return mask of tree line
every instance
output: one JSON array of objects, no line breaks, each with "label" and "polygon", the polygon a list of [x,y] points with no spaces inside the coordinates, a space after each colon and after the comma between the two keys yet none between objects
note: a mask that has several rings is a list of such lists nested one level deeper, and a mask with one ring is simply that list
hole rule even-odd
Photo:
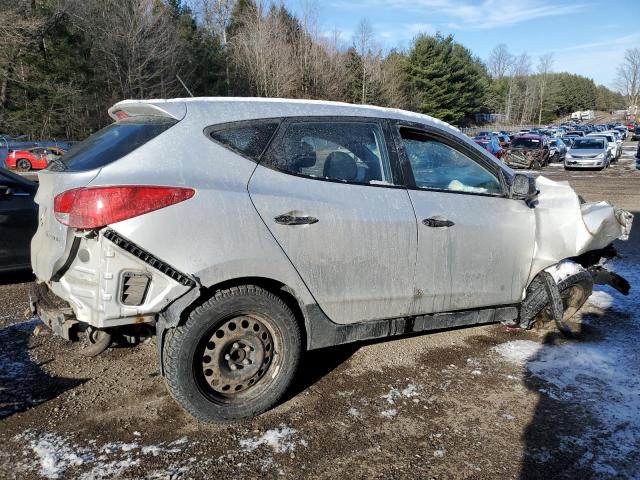
[{"label": "tree line", "polygon": [[110,122],[105,110],[123,98],[164,98],[180,96],[254,96],[323,99],[401,108],[425,113],[455,124],[469,123],[477,112],[502,113],[512,122],[545,122],[579,109],[612,110],[626,106],[623,96],[578,75],[551,72],[553,60],[550,56],[541,57],[535,67],[527,53],[516,57],[503,44],[496,47],[485,63],[450,35],[418,35],[407,50],[382,51],[371,25],[362,19],[351,39],[321,32],[316,10],[308,6],[297,17],[282,4],[253,0],[0,0],[0,133],[25,134],[39,138],[83,138]]}]

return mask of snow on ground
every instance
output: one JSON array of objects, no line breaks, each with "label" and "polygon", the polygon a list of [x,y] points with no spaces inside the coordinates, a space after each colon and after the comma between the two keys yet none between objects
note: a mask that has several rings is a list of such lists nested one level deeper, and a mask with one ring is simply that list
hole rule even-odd
[{"label": "snow on ground", "polygon": [[[497,346],[493,349],[507,361],[524,366],[529,374],[543,380],[548,384],[548,388],[540,391],[552,398],[568,402],[579,402],[600,424],[589,427],[581,437],[567,437],[563,439],[563,448],[571,450],[577,447],[586,448],[587,452],[581,460],[582,466],[589,467],[600,477],[609,477],[619,475],[625,477],[640,477],[640,465],[634,457],[638,455],[640,447],[640,352],[638,341],[640,334],[640,297],[637,292],[640,287],[640,257],[629,256],[609,263],[608,267],[627,279],[633,285],[629,296],[624,296],[609,287],[597,286],[589,302],[594,306],[611,313],[615,312],[617,318],[603,326],[603,338],[596,341],[573,341],[558,345],[543,345],[537,342],[522,340],[511,341]],[[607,320],[607,312],[600,320],[595,319],[590,322],[595,326]]]},{"label": "snow on ground", "polygon": [[298,445],[307,446],[307,442],[303,439],[297,440],[296,438],[297,434],[296,430],[285,425],[268,430],[262,435],[254,438],[240,440],[240,445],[247,453],[255,450],[262,445],[269,446],[275,453],[293,452]]},{"label": "snow on ground", "polygon": [[[161,453],[165,454],[178,453],[182,451],[181,447],[187,439],[181,439],[168,443],[164,442],[154,445],[145,445],[141,446],[136,442],[127,443],[121,442],[111,442],[98,447],[95,441],[88,441],[81,445],[63,436],[52,433],[42,433],[31,431],[27,431],[17,436],[13,440],[28,445],[23,454],[23,461],[16,466],[18,471],[37,471],[40,476],[49,479],[71,478],[68,470],[79,466],[87,467],[87,471],[76,478],[87,480],[118,478],[132,467],[138,465],[145,456],[155,456]],[[184,474],[188,472],[190,463],[196,459],[191,460],[185,464],[179,464],[171,465],[167,471],[154,471],[152,476],[147,478],[176,478],[175,474]]]}]

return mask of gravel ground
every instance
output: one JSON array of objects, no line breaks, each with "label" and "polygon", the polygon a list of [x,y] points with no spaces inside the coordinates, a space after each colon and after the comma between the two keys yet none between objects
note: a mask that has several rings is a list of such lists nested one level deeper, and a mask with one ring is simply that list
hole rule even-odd
[{"label": "gravel ground", "polygon": [[[24,320],[30,276],[0,278],[0,478],[191,478],[218,477],[251,478],[336,478],[346,474],[355,478],[640,478],[640,380],[637,367],[640,353],[636,340],[640,330],[636,292],[625,298],[603,287],[594,295],[573,327],[579,332],[577,340],[566,341],[551,331],[511,331],[497,324],[316,351],[308,355],[291,396],[278,407],[252,421],[223,425],[206,425],[191,419],[171,400],[156,370],[153,344],[111,349],[90,361],[77,355],[77,347],[38,329],[38,320]],[[542,173],[554,179],[567,179],[588,201],[605,199],[631,211],[640,212],[640,172],[635,170],[630,148],[620,162],[604,172],[566,172],[554,166]],[[640,229],[637,225],[631,240],[617,245],[623,256],[614,265],[614,269],[640,283]]]}]

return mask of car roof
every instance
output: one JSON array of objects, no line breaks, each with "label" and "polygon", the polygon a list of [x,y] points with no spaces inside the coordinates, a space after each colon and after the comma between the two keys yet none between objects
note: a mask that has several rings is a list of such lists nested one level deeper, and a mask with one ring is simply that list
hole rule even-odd
[{"label": "car roof", "polygon": [[543,135],[533,134],[524,134],[517,137],[515,138],[519,139],[521,138],[528,139],[544,139],[544,137]]},{"label": "car roof", "polygon": [[117,103],[109,109],[109,114],[116,120],[115,112],[121,110],[125,111],[142,112],[147,107],[179,119],[184,117],[188,112],[202,116],[206,122],[217,123],[266,118],[309,116],[352,116],[382,118],[386,118],[426,124],[448,129],[460,133],[458,129],[442,121],[427,115],[397,109],[366,105],[359,105],[319,100],[241,97],[195,97],[187,98],[140,100],[125,100]]}]

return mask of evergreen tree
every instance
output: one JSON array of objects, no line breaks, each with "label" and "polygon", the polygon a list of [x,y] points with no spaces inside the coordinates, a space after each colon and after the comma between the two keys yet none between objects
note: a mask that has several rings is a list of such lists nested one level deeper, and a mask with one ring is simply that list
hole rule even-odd
[{"label": "evergreen tree", "polygon": [[412,87],[417,96],[416,110],[431,115],[448,122],[459,123],[466,116],[478,112],[485,102],[485,96],[488,83],[488,76],[484,67],[478,59],[473,58],[468,49],[456,43],[451,35],[445,37],[439,34],[435,36],[422,35],[417,38],[409,55],[409,78]]}]

